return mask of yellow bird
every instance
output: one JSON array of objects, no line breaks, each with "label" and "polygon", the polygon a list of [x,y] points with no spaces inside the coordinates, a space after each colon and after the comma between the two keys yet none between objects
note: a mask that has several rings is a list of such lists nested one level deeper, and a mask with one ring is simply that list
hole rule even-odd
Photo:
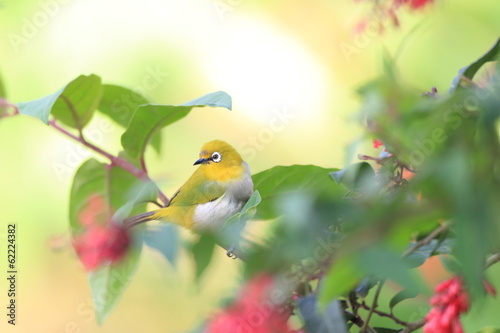
[{"label": "yellow bird", "polygon": [[147,221],[156,220],[177,224],[192,230],[217,230],[222,227],[225,221],[230,217],[241,210],[244,205],[253,193],[253,184],[249,168],[247,164],[232,146],[223,141],[214,140],[204,144],[199,155],[199,159],[194,162],[198,167],[186,182],[173,196],[167,206],[157,210],[124,219],[124,225],[130,227]]}]

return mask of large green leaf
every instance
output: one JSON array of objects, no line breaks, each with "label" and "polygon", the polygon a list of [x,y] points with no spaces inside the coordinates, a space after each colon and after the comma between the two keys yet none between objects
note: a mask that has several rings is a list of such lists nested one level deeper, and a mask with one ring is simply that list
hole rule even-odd
[{"label": "large green leaf", "polygon": [[[125,128],[127,128],[136,110],[140,105],[144,105],[150,103],[150,101],[141,95],[127,88],[116,85],[104,84],[103,87],[103,94],[98,107],[98,111],[108,116],[114,121]],[[161,132],[158,132],[152,136],[151,143],[152,146],[158,153],[161,149]]]},{"label": "large green leaf", "polygon": [[316,196],[319,195],[325,195],[334,198],[338,198],[344,195],[346,190],[343,186],[336,184],[330,180],[329,173],[336,171],[338,169],[328,169],[312,165],[294,165],[290,166],[277,166],[253,175],[254,188],[259,191],[262,199],[255,216],[256,219],[271,219],[281,215],[277,203],[283,196],[304,193]]},{"label": "large green leaf", "polygon": [[229,237],[230,241],[234,241],[238,239],[239,234],[245,225],[247,221],[253,218],[256,212],[256,207],[261,203],[261,197],[259,191],[255,191],[252,195],[248,200],[243,207],[240,212],[238,212],[225,221],[224,227],[222,231],[224,237]]},{"label": "large green leaf", "polygon": [[115,306],[138,267],[141,249],[142,247],[140,242],[133,244],[132,248],[124,259],[112,266],[102,267],[99,269],[88,273],[88,278],[91,290],[95,310],[98,323],[102,324]]},{"label": "large green leaf", "polygon": [[99,103],[102,92],[101,78],[92,74],[88,76],[82,75],[75,79],[55,93],[33,101],[23,103],[19,103],[19,112],[39,119],[48,124],[49,115],[52,113],[56,119],[68,126],[81,130],[91,119]]},{"label": "large green leaf", "polygon": [[141,95],[129,89],[116,85],[104,84],[102,97],[98,106],[98,111],[106,115],[123,127],[128,127],[134,113],[139,106],[150,103],[151,102]]},{"label": "large green leaf", "polygon": [[451,86],[450,91],[453,91],[460,88],[460,84],[463,77],[467,78],[472,80],[474,76],[478,71],[485,63],[498,60],[498,58],[500,51],[500,38],[498,38],[494,45],[491,48],[491,49],[478,59],[469,65],[460,69],[457,75],[454,79]]},{"label": "large green leaf", "polygon": [[397,283],[404,288],[413,291],[420,290],[424,287],[417,273],[408,269],[405,263],[399,257],[396,253],[380,245],[376,245],[366,249],[361,250],[356,253],[346,254],[342,256],[333,264],[324,280],[321,289],[320,298],[321,304],[326,304],[336,297],[341,296],[354,289],[363,276],[378,276],[389,279]]},{"label": "large green leaf", "polygon": [[[133,175],[118,167],[110,167],[93,159],[89,159],[79,167],[75,175],[70,193],[70,228],[74,236],[78,235],[85,229],[80,220],[82,209],[88,205],[88,200],[91,196],[98,195],[103,198],[106,206],[111,210],[107,213],[111,216],[115,212],[130,202],[138,200],[137,193],[142,193],[143,200],[151,200],[155,198],[156,190],[139,191],[140,182]],[[99,268],[89,274],[89,280],[92,291],[98,322],[102,323],[115,305],[137,267],[142,242],[139,238],[134,240],[134,244],[125,257],[119,263]],[[145,204],[140,204],[131,209],[133,214],[145,211]],[[150,189],[154,187],[146,186]]]},{"label": "large green leaf", "polygon": [[48,124],[48,119],[51,112],[52,108],[57,100],[64,90],[64,87],[59,90],[53,94],[43,97],[39,99],[27,102],[18,103],[18,108],[20,113],[26,115],[36,118],[40,120],[46,124]]},{"label": "large green leaf", "polygon": [[213,234],[202,234],[197,242],[192,245],[191,251],[193,255],[196,267],[196,279],[198,282],[203,273],[209,265],[211,261],[217,241]]},{"label": "large green leaf", "polygon": [[361,162],[349,166],[341,170],[330,173],[330,176],[339,184],[343,184],[349,189],[358,192],[363,192],[367,190],[369,186],[374,186],[376,183],[375,177],[375,173],[373,169],[369,163],[365,162]]},{"label": "large green leaf", "polygon": [[[451,254],[453,246],[455,242],[453,239],[447,238],[446,240],[440,241],[436,239],[431,240],[428,244],[424,245],[413,251],[405,258],[405,261],[410,268],[417,267],[423,264],[429,257],[433,255],[444,254]],[[410,248],[415,245],[411,244]]]},{"label": "large green leaf", "polygon": [[407,289],[403,289],[393,296],[390,301],[389,306],[391,310],[398,304],[403,301],[407,299],[416,297],[418,295],[418,291],[417,290]]},{"label": "large green leaf", "polygon": [[161,129],[187,116],[194,107],[203,107],[207,106],[216,107],[223,107],[231,109],[231,100],[230,96],[223,92],[216,92],[204,96],[179,106],[169,105],[149,104],[138,107],[131,120],[129,126],[121,138],[122,145],[127,153],[134,159],[140,159],[144,153],[146,146],[149,142],[152,136]]},{"label": "large green leaf", "polygon": [[398,254],[382,245],[377,245],[360,251],[357,254],[359,265],[359,269],[364,271],[366,275],[374,275],[383,277],[391,280],[403,287],[410,290],[418,290],[422,287],[422,283],[418,275],[408,269],[407,265],[400,259]]},{"label": "large green leaf", "polygon": [[180,238],[178,230],[176,226],[172,224],[168,223],[163,223],[151,228],[147,228],[145,232],[144,238],[145,244],[154,249],[160,253],[166,258],[168,262],[174,266],[176,265],[178,257],[180,244]]}]

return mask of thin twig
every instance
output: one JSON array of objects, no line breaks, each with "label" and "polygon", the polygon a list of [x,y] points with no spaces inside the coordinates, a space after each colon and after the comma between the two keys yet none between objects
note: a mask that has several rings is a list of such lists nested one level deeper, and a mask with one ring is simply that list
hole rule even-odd
[{"label": "thin twig", "polygon": [[486,261],[485,268],[486,269],[490,267],[494,264],[498,262],[500,262],[500,252],[498,252],[489,257]]},{"label": "thin twig", "polygon": [[418,249],[428,244],[441,233],[445,231],[449,228],[449,223],[445,222],[446,223],[443,223],[424,238],[421,240],[415,243],[414,246],[409,249],[403,253],[401,257],[404,258],[406,257]]},{"label": "thin twig", "polygon": [[11,103],[7,100],[3,98],[0,97],[0,107],[5,107],[9,108],[9,107],[13,109],[15,111],[11,114],[6,114],[1,116],[1,117],[5,117],[14,116],[19,114],[19,110],[17,106],[16,105]]},{"label": "thin twig", "polygon": [[146,173],[147,173],[147,169],[144,156],[143,154],[140,159],[141,169]]},{"label": "thin twig", "polygon": [[382,288],[385,282],[385,279],[381,279],[383,280],[380,280],[373,300],[372,305],[369,310],[367,317],[363,326],[360,331],[361,333],[365,333],[372,315],[375,310],[376,307],[378,307],[378,299]]},{"label": "thin twig", "polygon": [[368,310],[373,309],[373,313],[377,314],[379,316],[389,318],[399,325],[405,326],[409,325],[409,323],[402,320],[393,315],[393,314],[381,311],[368,306],[367,304],[363,302],[364,303],[358,303],[363,309]]},{"label": "thin twig", "polygon": [[409,323],[407,325],[400,333],[409,333],[421,328],[422,327],[425,325],[425,318],[423,318],[415,322]]},{"label": "thin twig", "polygon": [[[101,155],[109,159],[111,163],[111,165],[119,167],[130,173],[139,179],[145,182],[150,182],[151,180],[148,175],[145,171],[141,170],[129,162],[119,157],[112,155],[101,148],[96,146],[90,142],[86,140],[83,136],[77,136],[71,133],[57,124],[55,120],[50,120],[49,125],[68,137],[82,144],[88,148]],[[168,205],[169,201],[168,197],[158,188],[158,198],[162,201],[164,206]]]},{"label": "thin twig", "polygon": [[[362,327],[365,325],[365,321],[358,315],[354,315],[354,314],[349,312],[349,311],[344,310],[344,313],[348,316],[353,318],[348,319],[353,323],[353,324],[361,328]],[[366,332],[369,333],[377,333],[373,328],[367,325],[366,328]]]}]

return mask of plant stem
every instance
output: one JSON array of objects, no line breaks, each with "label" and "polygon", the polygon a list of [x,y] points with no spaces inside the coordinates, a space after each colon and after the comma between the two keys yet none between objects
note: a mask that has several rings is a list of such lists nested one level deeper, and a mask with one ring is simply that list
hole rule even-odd
[{"label": "plant stem", "polygon": [[374,312],[376,307],[378,307],[378,299],[380,295],[381,290],[385,282],[385,279],[381,279],[383,280],[380,280],[372,303],[372,306],[370,307],[368,315],[364,324],[360,331],[361,333],[365,333],[367,329],[369,321],[370,321],[371,317]]},{"label": "plant stem", "polygon": [[500,252],[498,252],[489,257],[486,261],[485,268],[486,269],[490,267],[494,264],[498,262],[500,262]]},{"label": "plant stem", "polygon": [[[351,319],[350,319],[353,324],[361,328],[365,326],[365,322],[360,316],[356,315],[344,310],[344,313],[353,318]],[[374,329],[369,326],[366,326],[366,332],[369,333],[377,333]]]},{"label": "plant stem", "polygon": [[18,115],[19,114],[19,110],[17,106],[16,105],[11,103],[5,99],[0,97],[0,107],[4,107],[8,108],[9,107],[13,109],[14,110],[13,114],[10,114],[2,115],[2,117],[6,117]]},{"label": "plant stem", "polygon": [[424,326],[425,324],[425,318],[423,318],[415,322],[409,323],[407,324],[405,329],[404,329],[399,333],[409,333],[414,331]]},{"label": "plant stem", "polygon": [[372,308],[374,307],[370,307],[364,303],[365,302],[359,304],[363,309],[368,310],[373,309],[373,313],[377,314],[378,316],[383,317],[389,318],[399,325],[406,326],[410,324],[394,316],[393,314],[385,312]]},{"label": "plant stem", "polygon": [[[119,157],[112,155],[101,148],[96,146],[84,138],[83,135],[77,136],[71,133],[57,124],[55,120],[50,120],[49,125],[68,137],[82,144],[93,151],[109,159],[111,163],[111,165],[119,167],[130,173],[139,179],[145,182],[150,182],[151,180],[148,175],[147,172],[138,168],[131,163]],[[162,202],[164,206],[168,205],[169,200],[162,191],[158,188],[158,197]]]}]

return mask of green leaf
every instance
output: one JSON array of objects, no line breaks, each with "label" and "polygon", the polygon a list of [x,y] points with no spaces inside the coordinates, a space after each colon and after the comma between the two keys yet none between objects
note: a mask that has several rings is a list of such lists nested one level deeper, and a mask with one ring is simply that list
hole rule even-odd
[{"label": "green leaf", "polygon": [[392,280],[404,288],[412,290],[420,290],[422,283],[416,274],[408,269],[407,265],[399,258],[399,255],[381,245],[376,245],[358,252],[359,268],[365,271],[366,273],[384,277]]},{"label": "green leaf", "polygon": [[114,121],[125,128],[129,125],[134,113],[139,106],[151,103],[146,98],[132,90],[117,85],[105,84],[103,86],[103,93],[98,107],[98,111],[106,115]]},{"label": "green leaf", "polygon": [[[97,194],[102,197],[105,203],[106,214],[111,218],[114,212],[127,205],[132,200],[138,200],[139,196],[149,201],[156,197],[156,189],[152,190],[150,185],[144,185],[132,175],[121,168],[108,166],[93,159],[89,159],[80,166],[75,175],[70,193],[70,229],[74,237],[78,235],[85,229],[80,220],[82,209],[88,206],[88,198]],[[89,280],[92,291],[98,322],[102,323],[115,305],[137,267],[142,242],[137,238],[128,254],[119,263],[104,267],[89,273]],[[145,203],[128,208],[135,214],[145,211]],[[145,190],[138,190],[141,185]]]},{"label": "green leaf", "polygon": [[197,99],[179,106],[168,105],[150,104],[139,106],[133,116],[127,129],[121,138],[122,145],[127,153],[134,159],[140,159],[144,153],[146,146],[149,142],[152,136],[161,129],[187,116],[194,107],[202,107],[206,106],[231,108],[230,98],[226,93],[220,92],[206,95]]},{"label": "green leaf", "polygon": [[88,76],[82,75],[75,79],[55,93],[33,101],[18,104],[20,113],[37,118],[48,124],[48,118],[51,113],[60,121],[66,125],[80,130],[84,128],[88,123],[92,117],[101,97],[102,91],[101,78],[92,74]]},{"label": "green leaf", "polygon": [[178,229],[173,224],[165,223],[154,227],[146,229],[144,238],[145,244],[161,253],[173,266],[176,266],[178,255],[179,254],[180,240]]},{"label": "green leaf", "polygon": [[335,169],[328,169],[312,165],[294,165],[290,166],[277,166],[253,175],[252,177],[255,189],[259,191],[262,199],[254,219],[272,219],[281,215],[277,205],[284,195],[300,194],[301,192],[333,198],[341,198],[346,192],[344,188],[329,181],[329,173],[337,170]]},{"label": "green leaf", "polygon": [[236,213],[227,220],[225,222],[224,227],[229,226],[236,223],[245,222],[253,217],[255,213],[256,208],[261,201],[261,197],[259,191],[256,190],[248,200],[243,207],[240,212]]},{"label": "green leaf", "polygon": [[358,284],[354,290],[357,296],[361,298],[365,298],[368,294],[371,289],[378,284],[379,280],[379,279],[373,276],[363,278],[359,284]]},{"label": "green leaf", "polygon": [[92,158],[83,163],[78,169],[74,177],[70,193],[70,227],[73,233],[77,233],[81,231],[82,227],[79,217],[81,210],[87,205],[89,197],[93,195],[101,195],[113,211],[111,214],[116,211],[122,210],[124,206],[129,205],[129,209],[119,216],[122,218],[129,214],[138,214],[145,211],[146,205],[145,201],[156,199],[156,186],[152,183],[144,184],[135,177],[126,171],[118,167],[113,167],[109,168],[106,164],[101,163]]},{"label": "green leaf", "polygon": [[33,101],[25,102],[18,103],[18,107],[20,114],[27,115],[38,119],[48,125],[48,119],[53,106],[56,102],[59,97],[62,93],[64,89],[64,87],[59,90],[53,94],[49,95]]},{"label": "green leaf", "polygon": [[98,324],[102,324],[110,313],[123,293],[130,280],[137,269],[141,250],[141,244],[135,244],[124,259],[120,262],[112,266],[104,267],[89,273],[88,277]]},{"label": "green leaf", "polygon": [[399,303],[407,299],[416,297],[418,295],[418,291],[417,290],[407,289],[403,289],[391,298],[389,305],[391,310]]},{"label": "green leaf", "polygon": [[[97,110],[106,115],[123,127],[127,128],[136,110],[140,105],[144,105],[150,103],[150,101],[141,95],[127,88],[115,85],[107,84],[103,84],[103,94]],[[158,154],[161,150],[161,144],[162,140],[161,136],[161,132],[157,132],[152,136],[151,145]]]},{"label": "green leaf", "polygon": [[218,107],[222,107],[232,111],[232,100],[230,96],[226,93],[222,91],[216,91],[218,92],[210,93],[190,101],[181,105],[185,106],[204,107],[202,106]]},{"label": "green leaf", "polygon": [[210,263],[214,250],[216,244],[216,240],[214,236],[210,234],[203,234],[196,243],[194,243],[191,249],[195,261],[196,269],[196,278],[198,282],[199,279]]},{"label": "green leaf", "polygon": [[355,287],[362,278],[362,273],[358,267],[357,260],[353,255],[345,255],[336,260],[332,266],[331,266],[320,287],[319,300],[322,305],[325,305],[335,298],[345,295]]},{"label": "green leaf", "polygon": [[449,255],[439,255],[439,258],[445,269],[449,272],[455,275],[460,273],[461,269],[462,271],[462,266],[460,262],[453,256]]},{"label": "green leaf", "polygon": [[472,80],[474,76],[478,71],[485,63],[498,60],[498,58],[500,51],[500,37],[491,48],[491,49],[478,59],[474,62],[467,66],[460,69],[457,76],[453,80],[452,84],[450,88],[450,93],[460,88],[460,84],[463,77],[465,77]]},{"label": "green leaf", "polygon": [[245,204],[241,210],[241,211],[235,214],[225,221],[223,228],[221,231],[222,243],[226,245],[227,244],[232,247],[236,247],[239,243],[240,234],[242,230],[245,226],[247,221],[253,218],[256,212],[256,208],[261,201],[260,193],[257,191],[255,191]]},{"label": "green leaf", "polygon": [[335,181],[337,184],[341,184],[345,185],[349,189],[358,192],[362,192],[366,190],[369,186],[374,184],[375,180],[375,173],[373,169],[369,163],[365,162],[361,162],[348,166],[348,167],[338,171],[331,172],[330,175]]},{"label": "green leaf", "polygon": [[[453,239],[447,238],[446,240],[440,241],[436,239],[431,240],[428,244],[421,247],[417,249],[408,255],[404,260],[409,268],[417,267],[423,264],[429,257],[433,255],[444,254],[450,254],[452,251],[454,243],[455,243]],[[413,244],[408,247],[412,248]]]}]

